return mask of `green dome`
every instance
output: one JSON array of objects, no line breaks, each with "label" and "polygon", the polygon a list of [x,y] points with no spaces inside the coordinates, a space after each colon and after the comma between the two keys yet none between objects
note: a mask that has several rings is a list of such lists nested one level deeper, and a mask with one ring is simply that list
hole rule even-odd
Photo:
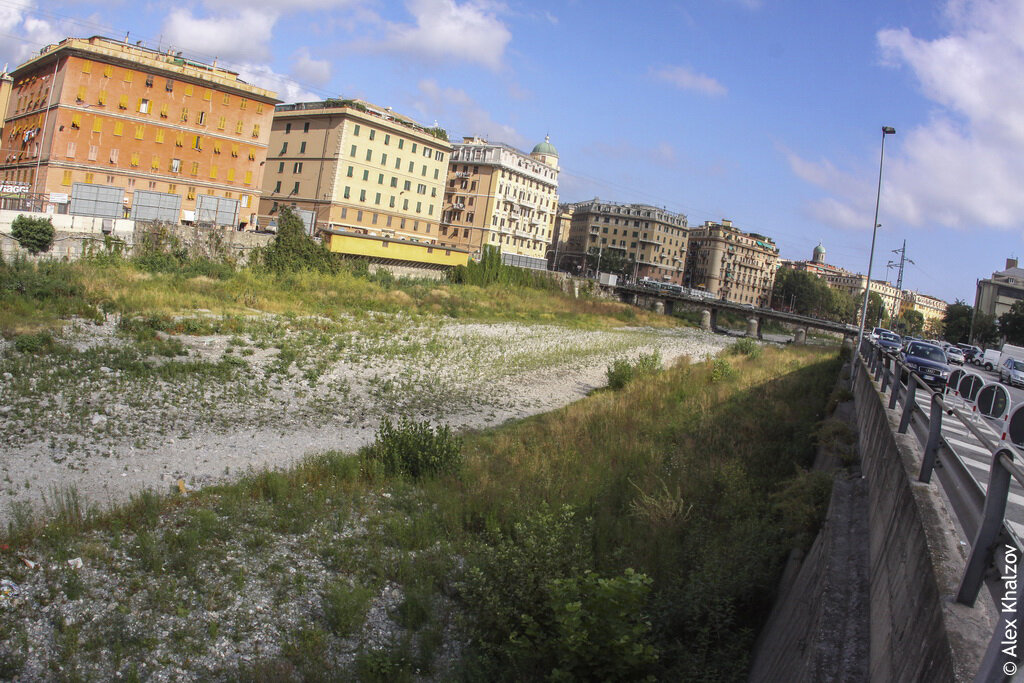
[{"label": "green dome", "polygon": [[558,155],[556,148],[551,144],[549,136],[545,136],[545,141],[536,145],[533,149],[532,154],[535,155],[544,155],[557,157]]},{"label": "green dome", "polygon": [[827,251],[825,249],[820,243],[814,248],[813,253],[815,257],[823,257]]}]

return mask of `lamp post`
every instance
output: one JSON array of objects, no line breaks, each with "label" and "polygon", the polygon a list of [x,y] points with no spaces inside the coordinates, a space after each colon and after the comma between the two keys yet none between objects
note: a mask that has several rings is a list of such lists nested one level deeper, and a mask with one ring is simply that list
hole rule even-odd
[{"label": "lamp post", "polygon": [[859,327],[857,343],[854,353],[859,353],[863,338],[870,288],[873,259],[878,223],[881,184],[882,180],[882,167],[884,159],[884,144],[886,135],[895,134],[895,129],[887,126],[882,126],[882,133],[878,184],[876,194],[876,206],[873,225],[871,246],[868,269]]}]

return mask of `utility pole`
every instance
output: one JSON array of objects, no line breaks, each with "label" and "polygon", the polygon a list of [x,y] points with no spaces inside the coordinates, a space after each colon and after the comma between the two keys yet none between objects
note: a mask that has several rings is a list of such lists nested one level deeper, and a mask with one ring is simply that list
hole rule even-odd
[{"label": "utility pole", "polygon": [[[908,263],[916,265],[914,261],[906,258],[906,241],[904,240],[901,248],[892,251],[896,253],[900,254],[900,260],[898,266],[898,275],[896,287],[900,292],[899,297],[902,298],[903,294],[903,289],[902,287],[905,264]],[[895,319],[897,314],[896,310],[897,306],[898,300],[894,300],[892,318]],[[895,264],[891,262],[890,263],[895,266]]]}]

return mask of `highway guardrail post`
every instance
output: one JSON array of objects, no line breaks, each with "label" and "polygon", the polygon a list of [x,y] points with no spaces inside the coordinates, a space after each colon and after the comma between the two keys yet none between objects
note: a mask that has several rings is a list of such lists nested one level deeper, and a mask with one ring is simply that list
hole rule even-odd
[{"label": "highway guardrail post", "polygon": [[956,597],[958,603],[973,606],[984,581],[985,574],[992,564],[994,550],[1003,524],[1011,478],[1011,472],[1002,464],[1001,457],[1004,454],[1012,460],[1012,450],[1003,447],[993,454],[988,484],[980,526],[973,542],[970,555]]},{"label": "highway guardrail post", "polygon": [[924,483],[929,483],[936,463],[941,434],[942,418],[944,411],[943,403],[940,394],[936,393],[931,396],[928,439],[925,446],[919,480]]},{"label": "highway guardrail post", "polygon": [[904,397],[902,414],[900,424],[897,432],[904,435],[907,431],[916,405],[916,392],[918,384],[918,377],[916,373],[910,372],[908,378],[907,388]]}]

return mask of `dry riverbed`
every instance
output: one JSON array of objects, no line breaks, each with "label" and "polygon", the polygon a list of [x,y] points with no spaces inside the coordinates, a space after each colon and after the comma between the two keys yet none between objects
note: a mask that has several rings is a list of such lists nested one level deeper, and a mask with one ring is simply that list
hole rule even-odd
[{"label": "dry riverbed", "polygon": [[212,326],[237,328],[232,332],[205,334],[200,324],[193,334],[160,335],[157,346],[143,346],[119,332],[117,323],[76,323],[66,329],[60,353],[30,357],[5,348],[0,373],[0,525],[41,512],[63,491],[74,490],[86,504],[102,507],[148,488],[165,492],[182,479],[190,489],[229,479],[250,468],[285,467],[311,453],[333,450],[349,452],[371,441],[383,415],[403,415],[460,429],[486,427],[567,405],[606,383],[606,367],[614,360],[657,351],[666,365],[684,356],[696,361],[715,354],[733,340],[696,330],[638,328],[591,331],[544,325],[476,324],[415,320],[400,316],[370,315],[344,321],[268,318]]}]

